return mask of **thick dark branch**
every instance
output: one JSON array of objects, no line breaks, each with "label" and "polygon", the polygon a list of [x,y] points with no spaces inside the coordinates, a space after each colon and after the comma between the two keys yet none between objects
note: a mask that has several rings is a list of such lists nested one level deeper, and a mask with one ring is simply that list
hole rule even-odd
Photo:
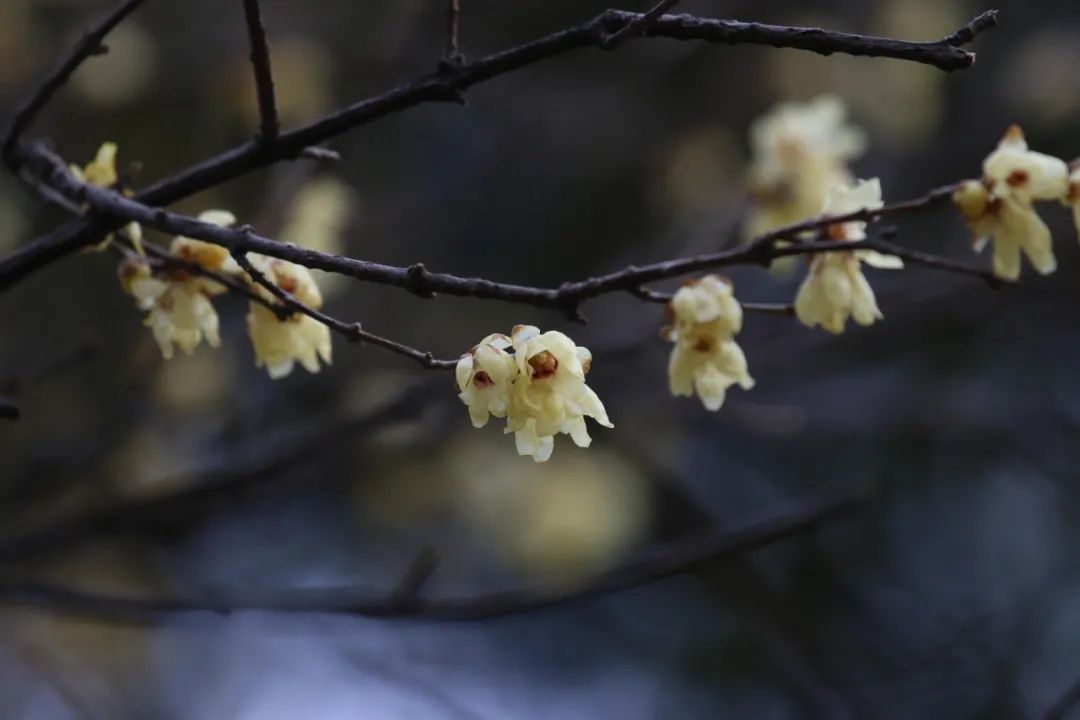
[{"label": "thick dark branch", "polygon": [[768,265],[776,258],[791,255],[869,249],[898,256],[911,263],[979,277],[993,286],[1004,284],[990,271],[900,247],[876,238],[856,242],[802,241],[804,236],[837,223],[870,220],[916,210],[950,198],[954,185],[938,188],[919,198],[890,204],[875,210],[864,209],[842,215],[814,218],[771,231],[744,247],[639,266],[629,266],[618,271],[549,288],[500,283],[485,279],[429,272],[421,263],[405,268],[323,253],[275,241],[252,233],[249,228],[229,229],[145,205],[112,191],[87,185],[73,178],[61,159],[38,144],[27,155],[27,164],[50,186],[74,202],[85,203],[100,214],[117,221],[134,221],[170,234],[196,238],[226,247],[233,253],[256,252],[312,268],[347,275],[363,281],[399,287],[422,297],[433,297],[436,293],[506,301],[560,311],[572,319],[581,320],[580,307],[585,301],[614,292],[638,293],[644,284],[722,267],[741,265]]},{"label": "thick dark branch", "polygon": [[14,400],[0,395],[0,419],[11,420],[18,420],[20,416],[20,411],[19,407]]},{"label": "thick dark branch", "polygon": [[461,622],[489,620],[562,606],[692,573],[720,560],[738,556],[822,526],[846,515],[862,505],[862,498],[847,497],[801,508],[733,531],[715,531],[672,544],[653,556],[633,561],[600,576],[581,589],[559,594],[544,594],[532,589],[521,589],[453,599],[423,599],[413,594],[375,594],[349,589],[293,592],[263,597],[246,596],[128,597],[76,590],[45,584],[7,580],[0,581],[0,603],[119,622],[142,623],[151,622],[176,613],[201,612],[224,614],[247,610],[295,613],[335,613],[379,618]]},{"label": "thick dark branch", "polygon": [[351,342],[367,342],[412,359],[428,369],[454,369],[458,360],[445,360],[433,358],[432,353],[419,350],[363,330],[360,323],[346,323],[324,313],[302,302],[270,280],[261,272],[252,265],[243,252],[234,252],[233,256],[242,269],[259,285],[265,288],[284,305],[294,311],[304,314],[325,325]]},{"label": "thick dark branch", "polygon": [[5,163],[13,169],[19,164],[14,150],[21,137],[58,89],[64,85],[79,66],[89,57],[108,51],[102,44],[105,35],[146,0],[126,0],[85,31],[77,44],[57,67],[38,85],[30,96],[17,110],[5,133],[0,153]]},{"label": "thick dark branch", "polygon": [[[642,18],[642,14],[609,10],[582,24],[473,62],[451,67],[344,108],[309,125],[280,135],[272,145],[253,142],[232,149],[195,165],[146,189],[136,198],[147,205],[166,205],[268,165],[303,155],[305,149],[375,120],[427,102],[459,100],[463,92],[472,86],[541,61],[585,47],[601,47],[610,36]],[[992,25],[997,15],[988,12],[945,40],[929,43],[910,42],[816,29],[778,26],[686,16],[663,16],[651,24],[646,35],[732,44],[745,43],[797,48],[825,54],[836,52],[903,59],[951,70],[971,66],[973,55],[956,47],[956,37],[968,37]],[[108,228],[86,221],[71,223],[46,236],[38,238],[0,262],[0,292],[48,264],[98,240]]]},{"label": "thick dark branch", "polygon": [[1047,710],[1044,715],[1044,720],[1066,720],[1070,712],[1080,705],[1080,679],[1079,678],[1067,687],[1063,693],[1059,696]]},{"label": "thick dark branch", "polygon": [[262,143],[272,143],[279,135],[279,124],[275,100],[273,79],[268,45],[258,0],[243,0],[248,37],[251,50],[250,54],[256,85],[260,122],[258,141]]}]

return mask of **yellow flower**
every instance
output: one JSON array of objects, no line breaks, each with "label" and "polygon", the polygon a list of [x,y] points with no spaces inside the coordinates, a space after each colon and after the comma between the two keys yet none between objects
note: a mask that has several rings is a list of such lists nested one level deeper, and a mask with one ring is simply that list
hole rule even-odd
[{"label": "yellow flower", "polygon": [[717,411],[723,406],[727,388],[737,384],[745,390],[751,389],[755,384],[748,372],[747,362],[742,350],[732,337],[742,329],[742,309],[735,297],[730,283],[715,275],[707,275],[699,280],[686,285],[677,292],[670,303],[674,324],[667,334],[668,339],[675,343],[669,361],[668,372],[671,393],[676,396],[692,396],[695,391],[708,411]]},{"label": "yellow flower", "polygon": [[456,367],[456,379],[460,398],[467,407],[474,427],[478,428],[485,427],[491,415],[501,419],[507,415],[512,385],[518,373],[518,368],[513,356],[506,352],[513,342],[506,335],[493,334],[486,337],[469,352],[462,356]]},{"label": "yellow flower", "polygon": [[[753,123],[750,133],[754,158],[750,171],[750,189],[755,201],[744,227],[748,238],[754,238],[776,228],[804,220],[820,213],[830,187],[838,183],[847,183],[852,179],[846,166],[849,161],[862,154],[866,144],[863,132],[847,123],[845,106],[837,97],[821,96],[805,104],[783,103]],[[790,269],[795,259],[780,258],[774,266]]]},{"label": "yellow flower", "polygon": [[531,326],[517,326],[511,334],[518,373],[513,383],[505,433],[514,432],[517,449],[520,455],[530,455],[538,462],[546,461],[552,453],[555,435],[559,433],[569,434],[576,445],[585,448],[592,443],[583,418],[588,415],[605,427],[613,427],[599,398],[585,383],[585,375],[591,363],[591,354],[587,348],[577,346],[569,337],[555,330],[541,334],[538,328]]},{"label": "yellow flower", "polygon": [[[241,270],[227,248],[218,245],[178,235],[169,246],[171,254],[181,259],[196,263],[207,270],[233,275],[240,274]],[[226,227],[234,225],[237,219],[231,212],[224,210],[207,210],[199,214],[197,218],[200,222]]]},{"label": "yellow flower", "polygon": [[[118,146],[112,142],[105,142],[100,147],[93,161],[81,168],[76,165],[71,165],[69,169],[72,175],[78,180],[92,186],[109,189],[114,188],[119,179],[116,167],[116,161]],[[128,238],[139,255],[144,255],[142,244],[142,230],[139,223],[132,221],[123,226],[120,230],[121,234]],[[89,249],[96,251],[104,251],[109,245],[114,237],[110,234],[100,243]]]},{"label": "yellow flower", "polygon": [[[872,289],[861,270],[861,262],[883,269],[896,269],[902,267],[902,261],[898,258],[881,254],[871,250],[820,252],[811,260],[808,273],[799,289],[795,301],[796,316],[807,326],[819,325],[827,331],[838,334],[844,330],[848,317],[853,318],[857,324],[867,326],[882,318]],[[880,182],[876,179],[861,181],[854,186],[833,186],[824,206],[824,215],[842,216],[863,209],[876,209],[882,207]],[[827,230],[829,238],[841,242],[851,242],[865,239],[865,221],[851,221],[830,225]]]},{"label": "yellow flower", "polygon": [[149,312],[144,324],[150,327],[165,359],[172,359],[176,345],[186,354],[190,355],[203,339],[213,348],[220,345],[218,316],[209,298],[225,291],[224,287],[214,281],[198,276],[192,276],[183,271],[165,270],[160,277],[155,277],[146,261],[141,258],[130,258],[120,265],[120,276],[123,289],[135,299],[138,309]]},{"label": "yellow flower", "polygon": [[[329,327],[309,316],[298,312],[286,318],[279,318],[271,309],[252,301],[247,318],[247,327],[256,357],[256,367],[266,367],[270,378],[278,379],[288,376],[298,361],[310,374],[320,371],[320,360],[329,366],[332,358],[332,347]],[[269,280],[302,303],[314,309],[321,308],[323,300],[319,289],[307,268],[284,260],[252,254],[249,258],[253,266]],[[267,289],[252,282],[252,287],[269,301],[277,302]]]},{"label": "yellow flower", "polygon": [[960,185],[952,198],[976,236],[975,249],[980,252],[991,239],[994,245],[993,269],[996,276],[1015,281],[1021,272],[1021,254],[1025,254],[1036,271],[1045,275],[1053,272],[1056,268],[1050,231],[1034,209],[1033,203],[1037,200],[1066,199],[1069,193],[1069,173],[1067,165],[1058,158],[1029,150],[1021,129],[1014,124],[1008,130],[995,151],[984,160],[982,181],[969,180]]}]

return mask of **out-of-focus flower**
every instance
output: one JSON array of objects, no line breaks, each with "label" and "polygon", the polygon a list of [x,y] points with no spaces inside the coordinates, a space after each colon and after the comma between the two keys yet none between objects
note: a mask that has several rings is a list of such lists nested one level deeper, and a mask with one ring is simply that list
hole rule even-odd
[{"label": "out-of-focus flower", "polygon": [[1067,165],[1058,158],[1029,150],[1022,131],[1016,124],[1008,129],[995,151],[985,158],[982,181],[969,180],[962,183],[954,194],[954,201],[976,237],[975,248],[980,252],[988,241],[993,241],[993,271],[999,277],[1014,281],[1020,276],[1022,252],[1038,273],[1046,275],[1057,269],[1050,231],[1034,209],[1033,203],[1037,200],[1065,199],[1069,192],[1069,173]]},{"label": "out-of-focus flower", "polygon": [[783,103],[753,123],[750,134],[754,157],[750,172],[750,190],[756,201],[746,223],[747,236],[752,238],[776,228],[804,220],[820,212],[831,186],[851,181],[847,163],[865,150],[865,138],[863,132],[847,123],[845,107],[837,97],[821,96],[805,104]]},{"label": "out-of-focus flower", "polygon": [[[586,583],[597,574],[619,563],[639,542],[647,538],[651,518],[650,483],[638,466],[605,447],[585,453],[561,453],[546,463],[528,463],[523,466],[506,446],[491,442],[489,437],[472,433],[447,445],[448,453],[440,464],[440,472],[452,474],[456,486],[449,499],[456,505],[466,528],[477,534],[477,543],[524,573],[531,583],[549,590],[568,590]],[[423,484],[433,484],[428,477]]]},{"label": "out-of-focus flower", "polygon": [[[342,254],[344,250],[343,234],[359,202],[350,187],[335,178],[328,176],[307,182],[295,196],[286,211],[284,225],[279,235],[282,241],[325,253]],[[331,295],[345,286],[347,279],[344,275],[319,271],[320,275],[320,287],[325,295]]]},{"label": "out-of-focus flower", "polygon": [[460,398],[467,407],[474,427],[480,428],[486,425],[490,417],[504,418],[508,410],[512,385],[518,373],[517,365],[513,357],[505,350],[513,345],[511,339],[501,334],[493,334],[484,338],[480,343],[461,358],[456,367],[456,379]]},{"label": "out-of-focus flower", "polygon": [[613,427],[599,398],[585,383],[585,376],[591,365],[592,356],[587,348],[578,346],[566,335],[557,331],[542,333],[534,326],[518,326],[513,329],[512,338],[515,357],[519,372],[513,386],[506,432],[514,432],[517,449],[520,455],[530,455],[538,462],[546,461],[552,453],[555,433],[569,434],[577,446],[587,448],[592,443],[584,419],[587,415],[606,427]]},{"label": "out-of-focus flower", "polygon": [[[247,318],[248,331],[255,353],[257,367],[266,367],[270,378],[280,379],[289,375],[298,361],[309,373],[319,373],[321,360],[329,366],[332,359],[332,347],[329,327],[307,315],[297,312],[286,318],[279,318],[273,311],[261,304],[252,301]],[[302,303],[314,309],[320,309],[324,300],[308,268],[281,259],[252,254],[248,257],[253,267],[270,281]],[[276,301],[268,290],[252,281],[252,287],[268,301]]]},{"label": "out-of-focus flower", "polygon": [[[117,185],[119,178],[116,168],[116,159],[119,147],[113,142],[105,142],[100,146],[94,159],[81,168],[73,164],[68,167],[70,172],[78,181],[97,187],[111,189]],[[139,223],[132,221],[123,226],[119,232],[131,241],[135,249],[140,255],[144,254],[142,246],[142,229]],[[90,248],[97,251],[102,251],[109,246],[114,237],[110,234],[99,244]]]},{"label": "out-of-focus flower", "polygon": [[[165,359],[171,359],[174,353],[173,346],[177,346],[189,356],[204,338],[211,347],[218,347],[220,343],[218,316],[209,298],[227,291],[225,287],[214,280],[177,267],[167,266],[155,273],[145,259],[132,257],[120,265],[120,279],[124,291],[135,299],[138,309],[150,312],[145,322],[151,329]],[[169,248],[175,257],[197,264],[204,270],[216,272],[229,272],[233,261],[225,248],[185,237],[176,237]],[[235,222],[234,216],[227,211],[211,210],[199,214],[199,221],[227,226]]]},{"label": "out-of-focus flower", "polygon": [[[818,252],[811,261],[808,273],[797,294],[795,301],[796,316],[809,327],[817,325],[834,334],[842,333],[849,317],[859,324],[867,327],[883,317],[877,305],[873,291],[861,270],[861,262],[883,269],[897,269],[902,267],[901,259],[868,250]],[[859,182],[853,186],[834,186],[825,201],[824,215],[842,216],[863,209],[876,209],[883,206],[880,183],[877,178]],[[850,221],[830,225],[827,230],[828,238],[840,242],[851,242],[865,239],[865,221]]]},{"label": "out-of-focus flower", "polygon": [[674,325],[667,332],[667,338],[675,343],[668,365],[670,390],[674,396],[692,396],[695,391],[708,411],[717,411],[722,407],[728,387],[737,384],[746,391],[754,387],[754,380],[749,375],[745,356],[733,337],[742,327],[742,309],[735,297],[730,282],[715,275],[707,275],[702,278],[687,284],[676,293],[670,304]]},{"label": "out-of-focus flower", "polygon": [[85,64],[71,79],[72,87],[87,100],[102,107],[111,107],[132,101],[146,88],[156,72],[157,56],[153,37],[135,20],[129,19],[110,32],[107,43],[110,52]]}]

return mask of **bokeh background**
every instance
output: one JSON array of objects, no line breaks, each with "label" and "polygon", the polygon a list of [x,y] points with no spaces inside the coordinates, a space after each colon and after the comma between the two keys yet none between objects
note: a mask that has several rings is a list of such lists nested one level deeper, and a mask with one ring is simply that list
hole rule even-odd
[{"label": "bokeh background", "polygon": [[[516,586],[565,591],[657,544],[713,527],[734,529],[826,496],[869,493],[874,499],[845,520],[679,579],[522,617],[476,624],[386,622],[345,616],[179,615],[146,628],[0,607],[0,717],[27,720],[158,718],[264,720],[295,718],[1041,718],[1080,676],[1079,317],[1076,310],[1080,252],[1066,210],[1047,207],[1061,269],[998,293],[973,279],[917,268],[901,273],[868,272],[887,320],[836,338],[781,317],[750,315],[740,339],[758,387],[732,393],[718,415],[667,395],[663,308],[618,295],[590,303],[588,327],[571,326],[554,313],[469,299],[423,300],[396,290],[321,277],[331,313],[443,356],[454,356],[488,333],[523,323],[567,331],[596,355],[590,378],[616,423],[583,452],[562,438],[546,466],[520,458],[496,426],[472,430],[447,373],[431,373],[376,349],[336,342],[332,368],[274,383],[254,367],[239,298],[221,300],[223,346],[165,363],[118,282],[108,253],[73,256],[0,297],[0,381],[23,405],[23,419],[0,426],[0,559],[4,576],[41,578],[104,591],[136,594],[352,586],[392,589],[422,547],[443,558],[425,592],[438,597]],[[372,260],[549,285],[618,267],[726,245],[744,208],[749,123],[779,101],[838,94],[871,139],[856,174],[881,177],[889,200],[975,174],[1009,122],[1022,123],[1034,148],[1070,159],[1080,154],[1080,7],[1064,0],[1001,1],[1001,26],[977,40],[978,64],[954,75],[903,62],[666,41],[634,42],[614,53],[583,50],[474,88],[467,108],[434,104],[385,119],[329,143],[344,159],[334,166],[298,162],[259,172],[178,204],[186,213],[225,206],[264,233]],[[112,52],[85,65],[35,126],[65,158],[84,163],[107,138],[120,142],[121,164],[141,162],[141,185],[250,138],[257,119],[240,2],[149,2],[107,40]],[[283,121],[288,127],[431,70],[442,51],[442,0],[263,0]],[[928,39],[944,36],[989,5],[957,0],[790,1],[686,0],[685,12]],[[6,113],[108,2],[84,0],[0,0],[0,104]],[[591,17],[610,3],[588,0],[503,3],[463,0],[462,51],[475,58]],[[900,243],[975,262],[963,223],[946,207],[900,219]],[[8,177],[0,179],[0,248],[10,249],[63,220]],[[752,268],[730,273],[743,301],[790,301],[799,281]]]}]

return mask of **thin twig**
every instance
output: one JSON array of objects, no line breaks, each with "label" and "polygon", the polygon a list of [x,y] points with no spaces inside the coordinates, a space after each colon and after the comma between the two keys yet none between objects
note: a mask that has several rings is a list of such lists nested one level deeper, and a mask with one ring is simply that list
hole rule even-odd
[{"label": "thin twig", "polygon": [[39,113],[84,61],[93,56],[108,51],[102,45],[102,41],[111,30],[146,0],[126,0],[86,30],[78,42],[53,71],[46,76],[17,110],[5,132],[0,153],[9,168],[14,169],[18,166],[17,156],[14,152],[16,145]]},{"label": "thin twig", "polygon": [[[280,135],[273,145],[254,142],[239,146],[188,168],[148,188],[136,197],[147,205],[166,205],[271,164],[296,157],[308,148],[375,120],[429,102],[458,101],[467,88],[536,63],[582,48],[601,46],[606,39],[643,15],[609,9],[586,22],[477,61],[442,70],[330,114],[306,126]],[[907,60],[950,70],[969,67],[974,56],[955,44],[994,25],[996,13],[983,13],[961,30],[938,42],[911,42],[810,28],[788,27],[681,15],[661,17],[649,27],[649,36],[730,44],[744,43],[796,48],[823,54],[840,53]],[[89,220],[69,224],[34,240],[0,262],[0,292],[43,267],[87,245],[97,242],[109,226]],[[10,149],[17,163],[22,157],[19,144]]]},{"label": "thin twig", "polygon": [[[790,304],[739,302],[743,311],[758,314],[785,316],[793,317],[795,313],[794,306]],[[674,294],[655,291],[645,287],[637,287],[627,291],[632,295],[646,302],[665,304],[672,300]]]},{"label": "thin twig", "polygon": [[261,16],[259,0],[243,0],[244,9],[250,48],[250,59],[253,66],[260,120],[258,141],[263,144],[272,143],[279,135],[279,124],[274,91],[274,85],[268,44]]},{"label": "thin twig", "polygon": [[259,285],[266,289],[285,305],[295,311],[306,315],[323,324],[342,335],[352,342],[367,342],[412,359],[428,369],[453,369],[459,361],[447,359],[437,359],[429,352],[419,350],[363,330],[360,323],[346,323],[324,313],[302,302],[270,280],[260,271],[254,267],[243,252],[234,252],[233,256],[242,269]]},{"label": "thin twig", "polygon": [[378,618],[457,622],[483,621],[559,607],[650,584],[697,571],[720,560],[738,556],[828,524],[852,512],[866,501],[862,497],[844,497],[793,510],[733,531],[717,530],[672,543],[651,556],[630,562],[601,575],[580,589],[552,594],[527,588],[449,599],[426,599],[395,594],[361,592],[351,588],[298,591],[268,596],[207,596],[136,597],[104,594],[41,583],[9,579],[0,581],[0,603],[125,623],[149,623],[177,613],[202,612],[225,614],[248,610],[294,613],[334,613]]}]

